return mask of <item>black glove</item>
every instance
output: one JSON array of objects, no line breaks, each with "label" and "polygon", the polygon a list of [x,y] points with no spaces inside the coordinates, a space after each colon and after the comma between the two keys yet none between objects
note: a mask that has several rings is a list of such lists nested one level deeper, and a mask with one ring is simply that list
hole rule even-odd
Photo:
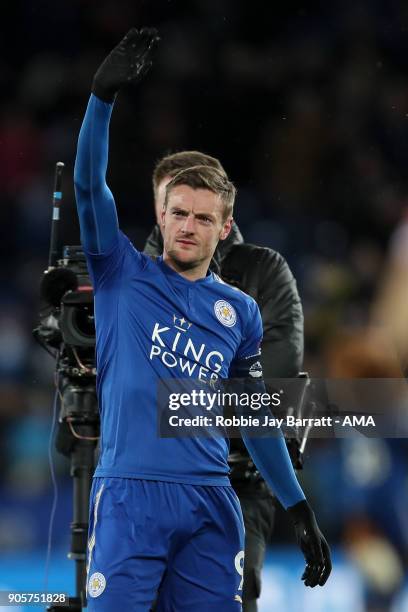
[{"label": "black glove", "polygon": [[108,55],[98,69],[94,77],[92,87],[92,92],[99,98],[106,102],[113,102],[116,94],[122,86],[131,83],[136,83],[143,77],[152,65],[151,58],[154,49],[159,40],[158,33],[155,28],[144,28],[140,30],[132,28],[115,48]]},{"label": "black glove", "polygon": [[329,547],[317,524],[314,513],[305,499],[288,508],[287,511],[291,517],[294,523],[296,536],[298,543],[304,555],[306,562],[306,567],[302,576],[305,586],[315,587],[317,585],[323,586],[327,580],[331,572],[332,567]]}]

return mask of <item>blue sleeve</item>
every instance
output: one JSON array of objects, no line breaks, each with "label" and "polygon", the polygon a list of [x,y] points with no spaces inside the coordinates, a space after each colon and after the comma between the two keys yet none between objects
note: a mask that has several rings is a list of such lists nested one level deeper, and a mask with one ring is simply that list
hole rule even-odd
[{"label": "blue sleeve", "polygon": [[277,437],[257,437],[257,438],[246,436],[244,428],[241,431],[243,441],[253,461],[260,473],[285,509],[306,498],[297,480],[282,433]]},{"label": "blue sleeve", "polygon": [[[260,473],[285,509],[306,498],[297,480],[282,432],[272,437],[250,437],[246,429],[242,427],[241,435],[247,449],[253,461]],[[267,393],[262,376],[262,368],[259,360],[260,354],[259,346],[262,339],[262,322],[258,307],[255,302],[255,307],[250,304],[250,314],[244,338],[230,369],[230,376],[245,379],[244,384],[245,390],[248,394],[255,393]]]},{"label": "blue sleeve", "polygon": [[241,343],[233,361],[231,365],[232,369],[234,368],[234,362],[260,354],[260,350],[263,334],[263,329],[261,316],[258,305],[252,298],[248,298],[247,306],[248,310],[245,327]]},{"label": "blue sleeve", "polygon": [[79,135],[74,174],[75,192],[81,232],[81,241],[85,250],[94,254],[106,253],[112,249],[118,241],[119,231],[118,221],[114,198],[106,183],[106,173],[108,161],[109,129],[109,123],[113,105],[102,101],[92,94],[90,98]]},{"label": "blue sleeve", "polygon": [[133,245],[126,235],[119,231],[117,243],[111,250],[104,253],[97,254],[85,251],[88,269],[95,295],[104,290],[109,291],[115,288],[119,290],[123,283],[128,285],[139,273],[144,271],[149,260],[148,257],[138,251]]}]

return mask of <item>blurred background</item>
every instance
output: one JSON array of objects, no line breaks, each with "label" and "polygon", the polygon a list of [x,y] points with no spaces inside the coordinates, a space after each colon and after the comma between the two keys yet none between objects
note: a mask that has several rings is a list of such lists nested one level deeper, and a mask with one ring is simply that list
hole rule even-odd
[{"label": "blurred background", "polygon": [[[141,249],[154,221],[150,175],[155,161],[167,152],[195,148],[219,157],[238,188],[236,219],[246,240],[278,250],[286,257],[296,277],[305,312],[305,368],[314,377],[400,377],[408,346],[406,265],[408,261],[408,5],[401,0],[335,0],[325,3],[288,1],[277,8],[260,0],[96,0],[15,0],[5,8],[0,46],[0,177],[1,195],[0,218],[0,588],[39,589],[43,586],[49,521],[53,497],[47,453],[52,419],[54,361],[33,340],[31,331],[38,323],[40,278],[47,265],[55,161],[65,162],[62,232],[64,245],[80,243],[72,181],[76,141],[94,73],[102,59],[132,25],[156,25],[163,37],[153,69],[140,86],[120,94],[113,113],[108,181],[115,195],[122,228]],[[327,612],[400,612],[408,610],[408,445],[406,440],[358,438],[310,441],[301,478],[334,553],[334,571],[326,587],[316,592],[305,589],[299,579],[303,563],[284,513],[280,512],[265,568],[261,612],[273,610]],[[73,593],[74,563],[66,560],[72,507],[68,459],[53,452],[59,490],[48,586]]]}]

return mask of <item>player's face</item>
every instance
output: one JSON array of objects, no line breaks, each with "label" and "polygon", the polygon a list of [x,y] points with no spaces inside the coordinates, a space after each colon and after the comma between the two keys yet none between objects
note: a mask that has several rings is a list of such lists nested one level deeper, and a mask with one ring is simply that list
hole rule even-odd
[{"label": "player's face", "polygon": [[174,263],[178,269],[183,270],[200,269],[205,274],[218,242],[226,238],[230,232],[232,221],[231,217],[225,221],[223,217],[224,205],[219,196],[206,189],[194,189],[186,185],[179,185],[170,190],[166,208],[161,215],[161,225],[164,243],[164,257]]}]

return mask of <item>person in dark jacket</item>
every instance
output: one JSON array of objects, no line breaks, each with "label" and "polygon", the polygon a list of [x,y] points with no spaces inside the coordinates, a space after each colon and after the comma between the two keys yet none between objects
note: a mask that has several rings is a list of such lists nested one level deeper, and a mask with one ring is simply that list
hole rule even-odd
[{"label": "person in dark jacket", "polygon": [[[235,222],[228,238],[220,242],[215,252],[211,267],[226,282],[237,287],[255,299],[260,309],[263,323],[263,337],[261,358],[265,381],[275,378],[296,378],[302,368],[303,354],[303,312],[295,280],[285,259],[274,250],[245,243]],[[245,552],[243,602],[243,612],[256,612],[261,589],[261,574],[267,543],[272,534],[274,514],[274,497],[254,465],[241,439],[231,439],[229,462],[231,469],[230,480],[240,500],[245,526]],[[166,185],[180,170],[197,165],[208,165],[225,172],[218,159],[197,151],[183,151],[162,158],[156,165],[153,175],[153,183],[156,217],[159,221],[165,195]],[[144,252],[152,256],[162,255],[163,243],[159,223],[147,239]],[[289,437],[287,444],[295,469],[302,467],[298,439]]]}]

